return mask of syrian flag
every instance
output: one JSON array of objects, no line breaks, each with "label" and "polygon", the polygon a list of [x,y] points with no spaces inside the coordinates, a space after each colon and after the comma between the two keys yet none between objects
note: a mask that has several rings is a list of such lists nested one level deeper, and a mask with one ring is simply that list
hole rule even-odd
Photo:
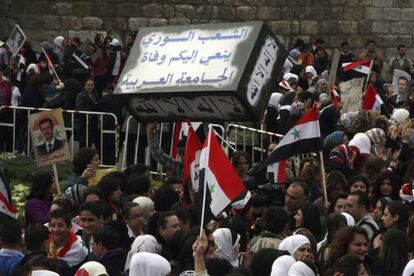
[{"label": "syrian flag", "polygon": [[[183,180],[184,190],[187,190],[187,186],[190,181],[192,185],[191,187],[194,193],[198,192],[199,188],[199,165],[200,157],[202,146],[190,123],[189,123],[189,130],[186,142],[186,147],[184,156],[183,173]],[[188,200],[185,199],[185,203],[188,203]]]},{"label": "syrian flag", "polygon": [[269,173],[273,173],[274,179],[274,183],[285,183],[285,182],[287,178],[286,172],[286,168],[287,160],[282,160],[282,161],[272,164],[267,167],[267,172]]},{"label": "syrian flag", "polygon": [[217,216],[245,190],[245,187],[218,141],[213,130],[210,130],[207,138],[204,143],[200,158],[200,183],[205,183],[206,188],[209,190],[211,198],[210,208],[213,214]]},{"label": "syrian flag", "polygon": [[[9,180],[7,176],[7,171],[5,167],[1,164],[0,165],[0,213],[1,213],[10,217],[15,218],[17,210],[16,209],[14,205],[13,207],[11,196],[11,190],[9,184]],[[0,216],[0,223],[2,219],[2,216]]]},{"label": "syrian flag", "polygon": [[[170,156],[175,160],[179,160],[178,151],[177,152],[179,142],[184,136],[188,136],[189,130],[189,125],[185,122],[177,122],[175,125],[172,145],[171,152]],[[199,122],[191,122],[192,127],[196,132],[200,126],[203,123]]]},{"label": "syrian flag", "polygon": [[343,71],[346,72],[350,70],[353,70],[367,75],[370,74],[371,68],[371,61],[356,61],[354,62],[343,63],[342,65]]},{"label": "syrian flag", "polygon": [[381,107],[383,103],[382,99],[381,98],[378,94],[374,87],[371,85],[370,85],[367,90],[365,94],[364,100],[362,104],[362,110],[375,110],[379,112],[381,112]]},{"label": "syrian flag", "polygon": [[305,114],[303,116],[286,134],[280,142],[277,147],[262,164],[259,169],[262,169],[266,167],[271,164],[285,160],[292,156],[299,154],[306,153],[315,152],[320,150],[320,129],[317,109],[315,105],[312,109]]}]

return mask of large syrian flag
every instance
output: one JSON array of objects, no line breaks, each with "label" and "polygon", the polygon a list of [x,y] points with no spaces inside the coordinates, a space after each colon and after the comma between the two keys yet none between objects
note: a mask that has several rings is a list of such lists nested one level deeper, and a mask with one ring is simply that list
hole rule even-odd
[{"label": "large syrian flag", "polygon": [[346,72],[350,70],[353,70],[366,75],[370,74],[371,68],[371,61],[356,61],[354,62],[342,63],[342,67],[344,72]]},{"label": "large syrian flag", "polygon": [[204,143],[200,158],[200,183],[204,186],[205,182],[206,187],[210,193],[211,199],[210,207],[213,214],[217,216],[245,190],[245,187],[218,141],[213,130],[210,130],[207,138]]},{"label": "large syrian flag", "polygon": [[[189,124],[186,122],[178,122],[175,124],[174,131],[173,139],[170,156],[175,160],[179,160],[179,158],[177,150],[179,141],[185,137],[186,136],[188,136],[189,128]],[[202,123],[200,122],[191,122],[191,126],[193,127],[194,131],[197,131],[199,127],[200,127]]]},{"label": "large syrian flag", "polygon": [[275,150],[269,155],[268,159],[261,164],[260,169],[264,168],[271,164],[285,160],[294,155],[306,153],[315,152],[320,150],[320,129],[317,110],[316,106],[309,111],[288,131],[280,142]]}]

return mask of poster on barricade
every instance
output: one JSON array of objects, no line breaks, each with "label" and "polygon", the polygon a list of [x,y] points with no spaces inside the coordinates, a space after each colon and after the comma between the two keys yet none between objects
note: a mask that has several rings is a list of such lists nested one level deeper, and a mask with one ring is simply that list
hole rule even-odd
[{"label": "poster on barricade", "polygon": [[[411,75],[406,72],[402,70],[396,69],[394,69],[393,74],[392,84],[393,90],[393,95],[397,95],[400,88],[401,89],[407,91],[408,89],[408,83],[411,79]],[[402,79],[404,80],[399,80]]]},{"label": "poster on barricade", "polygon": [[338,83],[341,93],[342,113],[353,112],[361,110],[361,105],[364,93],[363,92],[363,88],[365,84],[365,78],[364,77],[360,78],[354,78],[345,82]]},{"label": "poster on barricade", "polygon": [[18,53],[21,47],[22,47],[26,40],[26,37],[23,31],[18,24],[15,27],[9,36],[6,42],[6,43],[10,49],[13,54],[13,56],[16,56]]},{"label": "poster on barricade", "polygon": [[257,121],[261,119],[271,94],[276,87],[276,82],[280,75],[286,55],[285,49],[263,21],[248,22],[142,28],[140,29],[130,54],[114,91],[114,95],[119,96],[135,118],[142,121],[156,120],[165,122],[190,120],[195,121]]},{"label": "poster on barricade", "polygon": [[41,112],[29,115],[28,121],[31,134],[32,146],[33,147],[37,166],[39,167],[53,164],[70,159],[69,145],[67,141],[63,118],[62,109],[59,108],[48,111]]}]

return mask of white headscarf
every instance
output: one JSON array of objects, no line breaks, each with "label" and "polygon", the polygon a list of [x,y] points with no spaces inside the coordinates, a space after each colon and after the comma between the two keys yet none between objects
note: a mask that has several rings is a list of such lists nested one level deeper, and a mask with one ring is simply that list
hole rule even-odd
[{"label": "white headscarf", "polygon": [[404,271],[403,272],[402,276],[411,276],[414,272],[414,260],[410,260],[412,261],[409,261],[405,267]]},{"label": "white headscarf", "polygon": [[316,276],[315,272],[307,265],[303,262],[301,261],[299,261],[297,262],[291,266],[290,270],[289,268],[288,276]]},{"label": "white headscarf", "polygon": [[226,228],[219,228],[213,232],[213,236],[216,244],[218,247],[217,252],[217,256],[220,258],[225,259],[231,263],[234,267],[238,267],[238,260],[234,247],[239,241],[240,240],[240,236],[238,233],[235,242],[233,243],[232,233],[231,233],[230,229]]},{"label": "white headscarf", "polygon": [[349,142],[349,146],[354,146],[358,148],[361,154],[371,154],[371,142],[368,136],[364,133],[358,133],[354,135],[353,139]]},{"label": "white headscarf", "polygon": [[156,253],[157,253],[157,245],[158,247],[157,240],[151,235],[141,235],[137,237],[136,237],[133,243],[132,243],[130,251],[128,253],[125,265],[125,271],[127,271],[130,269],[131,259],[133,255],[139,252]]},{"label": "white headscarf", "polygon": [[312,65],[308,65],[310,66],[306,66],[305,71],[305,73],[312,73],[313,76],[317,76],[317,73],[315,69]]},{"label": "white headscarf", "polygon": [[293,257],[288,255],[284,255],[276,259],[272,265],[271,276],[286,276],[290,268],[296,261]]},{"label": "white headscarf", "polygon": [[31,272],[31,275],[34,276],[59,276],[59,274],[55,272],[47,270],[35,270]]},{"label": "white headscarf", "polygon": [[268,106],[277,109],[280,99],[282,96],[282,94],[280,93],[272,93],[268,103]]},{"label": "white headscarf", "polygon": [[355,221],[353,217],[348,213],[344,212],[341,212],[341,213],[346,219],[348,227],[349,226],[353,226],[355,225]]},{"label": "white headscarf", "polygon": [[309,239],[305,236],[300,234],[296,234],[285,238],[280,244],[279,246],[279,250],[284,250],[288,251],[291,256],[293,257],[294,253],[301,247],[306,244],[310,244],[310,243]]},{"label": "white headscarf", "polygon": [[54,40],[54,45],[63,49],[64,48],[63,44],[64,40],[64,37],[62,36],[57,36]]},{"label": "white headscarf", "polygon": [[138,276],[164,276],[171,272],[171,267],[168,261],[163,257],[157,254],[150,253],[144,252],[140,252],[133,255],[131,259],[131,262],[129,275]]},{"label": "white headscarf", "polygon": [[76,273],[76,276],[79,275],[84,275],[80,272],[85,271],[87,272],[89,276],[99,276],[104,275],[108,276],[108,274],[105,267],[100,263],[95,261],[91,261],[84,264],[80,267]]},{"label": "white headscarf", "polygon": [[150,198],[141,196],[136,198],[132,201],[136,203],[141,207],[143,215],[146,220],[149,220],[150,216],[150,213],[154,206],[154,202]]}]

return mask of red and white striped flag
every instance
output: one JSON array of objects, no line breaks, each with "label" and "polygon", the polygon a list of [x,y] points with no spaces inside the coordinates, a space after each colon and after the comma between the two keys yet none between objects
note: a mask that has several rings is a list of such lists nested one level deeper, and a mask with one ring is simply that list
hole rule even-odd
[{"label": "red and white striped flag", "polygon": [[186,186],[190,180],[193,191],[198,193],[199,187],[199,165],[200,157],[202,146],[193,128],[190,123],[188,123],[189,127],[184,157],[183,172],[183,185]]},{"label": "red and white striped flag", "polygon": [[378,94],[374,87],[371,85],[370,84],[365,94],[364,100],[362,104],[362,110],[371,110],[373,109],[379,112],[381,112],[381,107],[383,103],[382,99],[381,98]]},{"label": "red and white striped flag", "polygon": [[370,74],[371,68],[371,61],[357,61],[353,62],[343,63],[342,66],[344,72],[351,70],[352,70],[365,74]]},{"label": "red and white striped flag", "polygon": [[282,160],[282,161],[274,163],[268,166],[267,172],[272,173],[273,173],[274,177],[274,183],[278,183],[283,184],[286,180],[287,177],[286,172],[286,168],[287,160]]}]

